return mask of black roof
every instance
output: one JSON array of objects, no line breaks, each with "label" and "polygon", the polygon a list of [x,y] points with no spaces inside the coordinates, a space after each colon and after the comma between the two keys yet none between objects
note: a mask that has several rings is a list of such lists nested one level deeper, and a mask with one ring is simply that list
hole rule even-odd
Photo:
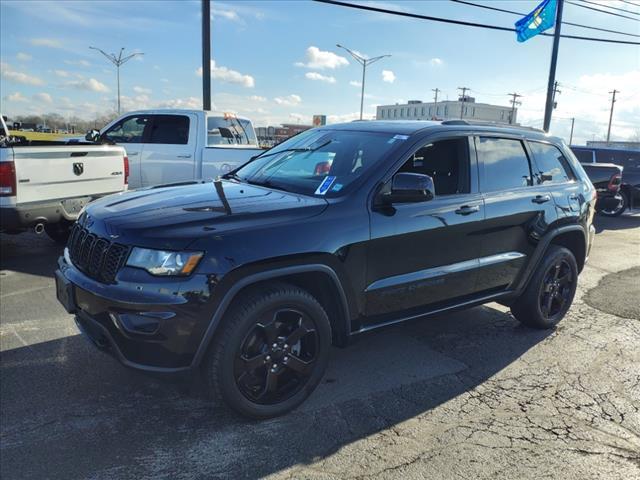
[{"label": "black roof", "polygon": [[500,133],[507,133],[515,135],[525,136],[532,139],[553,139],[558,140],[558,138],[547,135],[545,132],[533,128],[502,124],[497,124],[486,122],[472,122],[464,120],[435,121],[403,120],[394,120],[390,121],[378,120],[370,121],[355,121],[347,123],[333,124],[321,127],[325,129],[358,131],[410,135],[420,132],[432,130],[471,131],[482,131]]}]

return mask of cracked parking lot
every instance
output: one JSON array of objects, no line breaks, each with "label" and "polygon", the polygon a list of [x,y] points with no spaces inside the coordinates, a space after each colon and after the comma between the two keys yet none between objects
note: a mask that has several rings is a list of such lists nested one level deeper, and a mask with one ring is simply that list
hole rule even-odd
[{"label": "cracked parking lot", "polygon": [[610,219],[598,218],[594,251],[582,274],[575,303],[556,331],[538,331],[521,327],[504,307],[494,304],[371,332],[346,349],[333,351],[332,362],[323,384],[302,407],[287,416],[257,423],[241,419],[207,400],[194,382],[161,380],[128,370],[87,344],[55,298],[52,273],[59,250],[48,239],[31,235],[3,236],[0,281],[1,386],[0,471],[1,478],[323,478],[577,478],[640,479],[640,214]]}]

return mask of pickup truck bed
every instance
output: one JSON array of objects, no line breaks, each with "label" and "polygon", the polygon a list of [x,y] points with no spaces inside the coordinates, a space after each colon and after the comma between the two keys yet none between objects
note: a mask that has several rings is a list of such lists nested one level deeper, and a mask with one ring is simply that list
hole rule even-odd
[{"label": "pickup truck bed", "polygon": [[596,189],[597,195],[596,210],[608,214],[611,212],[617,212],[623,200],[620,194],[620,188],[622,179],[623,167],[609,163],[581,163],[582,166]]}]

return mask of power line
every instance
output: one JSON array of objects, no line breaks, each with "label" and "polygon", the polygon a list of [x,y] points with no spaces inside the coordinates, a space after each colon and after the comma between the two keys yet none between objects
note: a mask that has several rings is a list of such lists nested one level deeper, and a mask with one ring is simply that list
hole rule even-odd
[{"label": "power line", "polygon": [[[312,0],[316,2],[328,4],[350,8],[394,15],[425,20],[429,20],[439,22],[466,26],[511,32],[515,32],[514,28],[505,27],[464,21],[424,15],[398,11],[363,5],[353,4],[336,0]],[[562,34],[561,37],[566,38],[609,43],[635,45],[640,45],[640,42],[635,42],[623,40],[608,39]],[[537,35],[554,37],[553,34],[542,32]]]},{"label": "power line", "polygon": [[601,7],[606,8],[613,10],[624,12],[626,13],[640,16],[640,13],[632,12],[628,10],[606,5],[601,4],[587,0],[580,0],[584,3],[595,5],[597,5]]},{"label": "power line", "polygon": [[637,4],[627,0],[619,0],[622,2],[636,7],[640,7],[640,4]]},{"label": "power line", "polygon": [[[528,14],[509,10],[503,9],[475,3],[464,0],[449,0],[452,2],[476,7],[500,12],[507,13],[519,16],[525,16]],[[640,35],[597,27],[579,24],[563,21],[563,24],[571,26],[600,31],[622,35],[630,36],[635,37],[640,37]]]},{"label": "power line", "polygon": [[630,17],[616,13],[592,7],[571,1],[569,0],[565,0],[567,4],[568,3],[582,8],[588,9],[602,13],[603,13],[628,19],[635,21],[640,21],[640,19],[635,19],[637,18]]}]

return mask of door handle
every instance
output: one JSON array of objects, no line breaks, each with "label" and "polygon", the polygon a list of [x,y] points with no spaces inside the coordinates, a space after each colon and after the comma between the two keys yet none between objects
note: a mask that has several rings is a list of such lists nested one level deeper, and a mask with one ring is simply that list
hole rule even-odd
[{"label": "door handle", "polygon": [[191,158],[191,154],[186,154],[188,155],[178,155],[177,158]]},{"label": "door handle", "polygon": [[548,195],[538,195],[532,199],[532,202],[538,204],[542,204],[547,202],[551,200],[551,197]]},{"label": "door handle", "polygon": [[471,206],[467,205],[465,205],[455,210],[455,213],[461,215],[468,215],[474,213],[479,212],[480,208],[478,205]]}]

